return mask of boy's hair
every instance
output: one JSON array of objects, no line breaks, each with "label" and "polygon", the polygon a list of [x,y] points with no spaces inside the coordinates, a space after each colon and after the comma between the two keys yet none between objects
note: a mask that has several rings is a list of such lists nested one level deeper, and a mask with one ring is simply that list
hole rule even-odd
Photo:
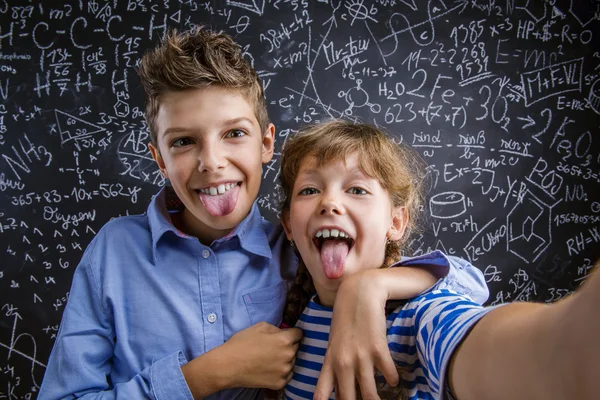
[{"label": "boy's hair", "polygon": [[[392,205],[405,207],[408,215],[405,232],[401,240],[388,242],[383,267],[387,267],[400,259],[403,246],[409,242],[409,237],[415,232],[417,225],[416,221],[424,196],[419,170],[424,171],[425,164],[415,151],[407,146],[395,143],[391,136],[371,125],[354,123],[344,120],[332,120],[327,122],[310,126],[286,141],[282,152],[281,161],[280,181],[283,199],[282,209],[289,209],[292,192],[301,164],[308,157],[314,158],[318,168],[335,161],[345,161],[352,153],[357,155],[360,169],[368,176],[378,181],[389,194]],[[305,265],[301,261],[295,281],[288,293],[286,308],[284,312],[284,323],[293,327],[315,291],[312,279]]]},{"label": "boy's hair", "polygon": [[163,41],[153,50],[143,56],[138,71],[145,93],[145,114],[153,145],[157,143],[156,119],[159,109],[161,97],[168,92],[201,89],[214,85],[225,88],[240,90],[253,108],[262,132],[264,132],[269,122],[263,88],[257,73],[248,61],[244,59],[240,47],[228,34],[200,28],[187,32],[169,31]]}]

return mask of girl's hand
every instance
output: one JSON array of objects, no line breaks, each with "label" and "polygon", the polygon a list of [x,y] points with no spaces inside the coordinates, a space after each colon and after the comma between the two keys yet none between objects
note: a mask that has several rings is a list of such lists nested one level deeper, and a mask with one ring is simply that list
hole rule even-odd
[{"label": "girl's hand", "polygon": [[375,380],[376,369],[381,372],[389,385],[396,386],[399,382],[399,376],[388,347],[386,332],[385,304],[388,299],[401,300],[415,297],[436,283],[439,278],[429,266],[424,265],[419,267],[398,267],[381,269],[363,270],[345,279],[339,288],[336,296],[329,338],[329,343],[315,393],[315,399],[327,399],[335,386],[337,399],[356,399],[356,381],[363,399],[378,399]]}]

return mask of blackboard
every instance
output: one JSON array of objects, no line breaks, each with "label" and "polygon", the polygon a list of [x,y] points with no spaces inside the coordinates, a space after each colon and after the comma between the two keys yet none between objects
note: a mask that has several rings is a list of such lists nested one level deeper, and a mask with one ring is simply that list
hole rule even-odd
[{"label": "blackboard", "polygon": [[132,0],[51,2],[2,0],[0,10],[0,398],[35,398],[69,293],[72,275],[85,247],[103,224],[117,216],[143,212],[153,194],[166,184],[147,151],[148,133],[143,117],[143,94],[134,68],[146,50],[154,46],[170,26],[187,30],[203,24],[233,34],[264,82],[270,115],[277,128],[277,155],[265,168],[259,202],[265,216],[277,222],[276,188],[280,145],[303,125],[332,117],[344,117],[376,124],[419,151],[430,166],[422,174],[430,181],[423,231],[412,243],[414,256],[436,248],[467,259],[483,271],[491,291],[490,304],[516,300],[554,302],[575,290],[585,279],[600,250],[600,0],[426,0],[317,0],[162,1]]}]

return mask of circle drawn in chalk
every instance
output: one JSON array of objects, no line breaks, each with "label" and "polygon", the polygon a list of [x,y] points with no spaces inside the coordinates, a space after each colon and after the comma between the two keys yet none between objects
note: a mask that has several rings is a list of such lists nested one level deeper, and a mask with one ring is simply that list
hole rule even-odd
[{"label": "circle drawn in chalk", "polygon": [[429,203],[431,216],[435,218],[448,219],[458,217],[466,212],[465,195],[459,192],[450,191],[437,194],[431,198]]},{"label": "circle drawn in chalk", "polygon": [[600,114],[600,80],[596,80],[592,85],[588,99],[591,107],[597,114]]}]

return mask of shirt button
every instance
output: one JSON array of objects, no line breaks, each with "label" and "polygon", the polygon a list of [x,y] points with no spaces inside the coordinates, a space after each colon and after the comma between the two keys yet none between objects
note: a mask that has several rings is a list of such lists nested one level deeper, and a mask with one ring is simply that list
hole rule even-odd
[{"label": "shirt button", "polygon": [[217,315],[214,313],[210,313],[207,317],[208,322],[212,324],[213,323],[217,320]]},{"label": "shirt button", "polygon": [[205,248],[202,252],[202,257],[206,259],[207,258],[210,256],[210,251],[206,249]]}]

